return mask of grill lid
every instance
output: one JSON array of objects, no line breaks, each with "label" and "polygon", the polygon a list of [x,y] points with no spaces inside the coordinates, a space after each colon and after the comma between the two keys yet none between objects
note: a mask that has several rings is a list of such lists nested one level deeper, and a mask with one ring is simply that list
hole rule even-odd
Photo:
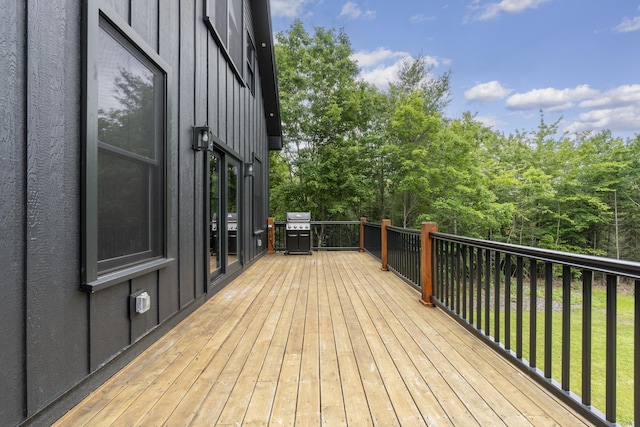
[{"label": "grill lid", "polygon": [[310,222],[311,220],[311,213],[309,212],[287,212],[286,216],[287,222]]}]

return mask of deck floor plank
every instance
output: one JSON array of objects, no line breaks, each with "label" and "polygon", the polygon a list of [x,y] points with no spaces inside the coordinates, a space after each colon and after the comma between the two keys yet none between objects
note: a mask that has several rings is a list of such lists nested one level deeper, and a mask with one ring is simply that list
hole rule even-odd
[{"label": "deck floor plank", "polygon": [[420,305],[418,292],[392,273],[381,271],[379,262],[367,254],[352,252],[319,252],[309,256],[266,255],[59,420],[56,426],[101,425],[335,426],[502,425],[588,425],[563,404],[489,348],[441,310]]},{"label": "deck floor plank", "polygon": [[[501,421],[491,417],[482,416],[492,410],[477,397],[471,405],[465,402],[475,397],[472,389],[460,387],[456,390],[450,387],[445,378],[452,375],[455,385],[461,385],[455,379],[458,374],[447,360],[441,360],[437,366],[429,360],[414,340],[421,337],[411,337],[402,321],[407,315],[403,312],[411,301],[404,300],[404,304],[396,304],[388,295],[385,283],[376,283],[367,271],[367,265],[350,264],[356,268],[353,272],[377,284],[372,288],[374,292],[365,293],[362,288],[357,289],[361,296],[370,298],[371,304],[378,310],[376,315],[389,350],[390,354],[395,354],[394,359],[398,368],[404,371],[405,382],[414,384],[414,399],[421,409],[424,418],[431,424],[476,425],[484,420],[487,425],[500,425]],[[473,414],[468,410],[470,406],[474,408]]]},{"label": "deck floor plank", "polygon": [[327,273],[323,259],[319,257],[318,274],[318,304],[319,336],[320,382],[322,424],[330,426],[346,426],[345,405],[342,392],[342,385],[340,377],[340,367],[337,354],[336,339],[332,322],[331,307],[329,301]]},{"label": "deck floor plank", "polygon": [[325,276],[327,301],[333,333],[341,387],[340,396],[334,396],[335,399],[341,397],[343,401],[346,420],[347,425],[364,426],[373,426],[373,421],[368,406],[362,378],[359,373],[352,343],[348,331],[345,317],[332,272],[333,266],[326,260],[322,266]]}]

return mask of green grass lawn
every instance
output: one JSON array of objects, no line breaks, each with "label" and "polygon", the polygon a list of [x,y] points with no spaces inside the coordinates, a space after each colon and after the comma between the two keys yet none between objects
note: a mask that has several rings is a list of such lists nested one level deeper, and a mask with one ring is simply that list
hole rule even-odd
[{"label": "green grass lawn", "polygon": [[[634,321],[634,296],[620,291],[617,298],[617,404],[616,408],[617,422],[622,425],[632,425],[634,412],[633,402],[634,398],[633,369]],[[593,292],[592,327],[592,376],[591,383],[592,405],[603,413],[606,409],[605,395],[606,385],[606,290],[594,287]],[[570,390],[577,395],[582,396],[582,295],[579,288],[572,293],[571,327]],[[553,311],[552,320],[552,378],[561,383],[562,331],[562,311],[558,309]],[[536,318],[537,328],[537,350],[536,365],[540,370],[544,370],[544,312],[538,309]],[[523,358],[529,360],[530,356],[529,334],[531,317],[529,311],[524,311],[523,316]],[[511,350],[516,351],[516,314],[513,310],[510,315],[511,331]],[[504,313],[501,313],[500,324],[500,341],[505,343]],[[553,301],[561,301],[561,289],[554,286]],[[490,329],[492,336],[495,329],[493,311],[490,315]],[[544,297],[544,289],[539,288],[538,297]],[[515,302],[515,291],[511,299]]]}]

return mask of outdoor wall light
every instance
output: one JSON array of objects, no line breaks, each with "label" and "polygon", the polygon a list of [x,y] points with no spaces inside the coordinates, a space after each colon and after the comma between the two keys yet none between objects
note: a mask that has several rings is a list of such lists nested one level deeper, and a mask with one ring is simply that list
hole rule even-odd
[{"label": "outdoor wall light", "polygon": [[253,163],[245,163],[244,166],[244,176],[247,177],[253,177],[254,175],[254,167]]},{"label": "outdoor wall light", "polygon": [[193,127],[193,143],[192,148],[197,151],[212,151],[213,147],[213,136],[211,131],[209,127],[206,126],[202,127]]}]

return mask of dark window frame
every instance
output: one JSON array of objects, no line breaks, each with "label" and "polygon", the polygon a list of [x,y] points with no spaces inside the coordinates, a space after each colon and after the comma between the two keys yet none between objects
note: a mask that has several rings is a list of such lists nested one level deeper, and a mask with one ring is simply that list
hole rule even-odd
[{"label": "dark window frame", "polygon": [[256,70],[256,52],[255,45],[253,41],[251,36],[247,29],[246,34],[246,73],[245,80],[248,88],[253,96],[255,96]]},{"label": "dark window frame", "polygon": [[[161,268],[174,261],[168,257],[168,203],[169,197],[167,180],[170,173],[168,169],[170,163],[168,146],[170,99],[170,92],[168,85],[171,69],[160,57],[123,19],[101,0],[88,0],[85,6],[83,48],[83,104],[82,131],[83,135],[81,179],[83,200],[81,216],[82,220],[81,263],[82,289],[91,292],[107,287],[117,278],[134,277],[151,269]],[[98,140],[98,85],[99,35],[103,30],[145,66],[151,65],[158,73],[154,79],[154,89],[158,85],[159,92],[154,90],[154,107],[160,116],[156,128],[158,143],[154,148],[159,151],[151,158],[138,155],[102,142]],[[151,245],[156,245],[153,253],[142,253],[100,261],[98,253],[98,183],[98,152],[108,153],[129,161],[158,167],[159,181],[156,188],[149,187],[148,198],[153,193],[159,198],[158,205],[161,211],[155,224],[148,223],[152,234],[149,240]],[[146,218],[151,221],[152,215]]]}]

